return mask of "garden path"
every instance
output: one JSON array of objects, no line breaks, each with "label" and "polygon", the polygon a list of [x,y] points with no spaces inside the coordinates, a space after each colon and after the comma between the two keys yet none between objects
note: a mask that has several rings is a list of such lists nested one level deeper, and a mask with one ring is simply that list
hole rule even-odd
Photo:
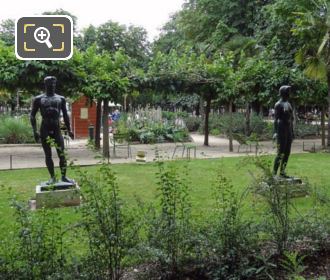
[{"label": "garden path", "polygon": [[[32,145],[0,145],[0,170],[30,168],[45,167],[44,156],[41,146],[37,143]],[[234,152],[230,153],[228,150],[228,139],[214,136],[210,136],[209,141],[210,145],[207,147],[203,146],[204,135],[194,134],[190,134],[197,147],[196,158],[214,158],[238,156],[249,154],[254,154],[256,150],[252,147],[252,153],[247,153],[247,147],[241,147],[240,152],[237,152],[238,147],[238,143],[234,141]],[[175,143],[164,143],[156,145],[144,144],[135,144],[131,145],[133,157],[132,159],[124,157],[127,155],[126,150],[120,150],[116,152],[118,158],[110,158],[111,163],[128,163],[135,162],[135,156],[138,150],[147,152],[147,161],[153,161],[155,157],[155,151],[156,147],[161,151],[164,156],[169,159],[171,158],[175,147]],[[100,160],[95,158],[95,153],[86,147],[87,141],[79,139],[70,142],[68,149],[69,158],[75,160],[76,164],[82,165],[90,165],[97,164]],[[315,143],[316,149],[321,146],[321,139],[311,139],[309,140],[295,140],[292,147],[293,153],[299,153],[303,152],[303,142],[305,142],[305,149],[311,149]],[[262,153],[275,154],[274,144],[270,141],[260,142]],[[181,158],[183,148],[179,147],[174,158]],[[55,151],[53,151],[53,156],[56,167],[58,160]]]}]

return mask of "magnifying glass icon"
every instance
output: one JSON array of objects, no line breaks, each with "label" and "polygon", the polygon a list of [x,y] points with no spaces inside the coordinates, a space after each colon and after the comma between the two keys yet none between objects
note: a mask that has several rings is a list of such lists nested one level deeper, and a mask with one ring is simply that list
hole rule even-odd
[{"label": "magnifying glass icon", "polygon": [[53,47],[49,39],[50,37],[50,33],[48,29],[44,27],[38,27],[34,32],[34,39],[39,43],[45,43],[49,49]]}]

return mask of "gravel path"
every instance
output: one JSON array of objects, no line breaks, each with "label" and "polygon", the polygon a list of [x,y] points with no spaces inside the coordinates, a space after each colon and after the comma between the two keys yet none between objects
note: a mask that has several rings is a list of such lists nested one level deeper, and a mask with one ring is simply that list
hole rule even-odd
[{"label": "gravel path", "polygon": [[[32,145],[0,145],[0,170],[15,169],[45,167],[44,156],[41,146],[37,143]],[[228,150],[228,140],[220,137],[210,136],[209,141],[209,147],[203,146],[204,135],[192,134],[190,135],[196,145],[196,158],[214,158],[238,156],[255,153],[255,149],[253,146],[251,153],[248,153],[248,148],[244,146],[240,148],[240,153],[237,152],[238,147],[238,143],[234,141],[234,152],[230,153]],[[137,151],[145,151],[147,154],[147,161],[153,161],[155,156],[155,151],[156,147],[166,158],[171,158],[175,147],[175,143],[165,143],[161,144],[153,145],[137,144],[131,145],[132,153],[132,158],[127,158],[127,150],[122,148],[116,152],[117,157],[112,159],[112,149],[110,159],[111,163],[124,163],[135,162],[135,158]],[[70,141],[68,148],[69,158],[75,160],[76,164],[87,165],[97,164],[99,160],[94,152],[87,148],[87,140],[79,140]],[[315,145],[318,149],[321,145],[321,139],[312,139],[308,140],[295,140],[292,147],[292,153],[303,153],[303,141],[306,149],[310,149]],[[260,142],[262,153],[275,154],[274,144],[270,141]],[[182,154],[182,147],[178,147],[176,152],[173,158],[181,158]],[[56,167],[58,164],[58,158],[55,150],[53,150],[53,157]]]}]

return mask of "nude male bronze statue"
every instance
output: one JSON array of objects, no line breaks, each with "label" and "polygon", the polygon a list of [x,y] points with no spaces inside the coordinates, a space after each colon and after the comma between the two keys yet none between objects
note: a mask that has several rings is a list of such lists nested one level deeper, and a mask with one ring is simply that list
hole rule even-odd
[{"label": "nude male bronze statue", "polygon": [[288,100],[291,89],[291,86],[281,86],[279,92],[281,97],[279,101],[275,105],[275,113],[274,130],[274,134],[273,139],[277,141],[277,155],[275,159],[273,170],[273,174],[277,175],[280,166],[280,176],[286,178],[290,178],[287,176],[285,171],[290,154],[291,150],[291,145],[294,137],[293,128],[293,112],[292,107]]},{"label": "nude male bronze statue", "polygon": [[[74,135],[71,129],[69,117],[67,112],[66,101],[63,96],[56,94],[56,85],[57,79],[53,76],[48,76],[44,78],[45,89],[45,93],[35,97],[32,104],[32,110],[30,115],[30,119],[34,134],[35,141],[39,142],[40,139],[44,151],[46,164],[51,178],[46,184],[55,184],[56,180],[54,168],[54,164],[52,158],[51,144],[49,140],[50,138],[54,141],[57,153],[60,161],[59,163],[61,171],[61,181],[69,183],[73,181],[66,177],[67,163],[64,153],[64,143],[62,133],[61,135],[60,122],[61,112],[69,135],[71,139],[74,139]],[[40,111],[42,118],[40,133],[37,132],[36,115],[38,111]]]}]

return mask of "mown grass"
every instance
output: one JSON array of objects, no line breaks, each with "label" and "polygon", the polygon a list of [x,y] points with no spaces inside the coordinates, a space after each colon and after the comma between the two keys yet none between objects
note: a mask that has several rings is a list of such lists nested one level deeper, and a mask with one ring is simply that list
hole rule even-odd
[{"label": "mown grass", "polygon": [[[201,217],[208,214],[212,209],[214,201],[213,199],[214,195],[213,186],[216,174],[219,170],[228,178],[229,178],[237,191],[242,192],[251,184],[252,180],[251,173],[257,173],[256,168],[251,164],[247,163],[246,157],[234,157],[232,158],[212,159],[185,161],[175,161],[170,163],[180,170],[185,165],[188,167],[191,201],[194,216]],[[1,221],[9,226],[13,223],[13,211],[10,206],[10,199],[14,196],[20,200],[27,201],[34,196],[35,189],[35,185],[48,179],[48,174],[46,168],[40,168],[38,169],[30,169],[7,171],[0,171],[0,185],[5,186],[0,194],[0,211]],[[135,205],[136,197],[146,202],[154,200],[157,194],[156,185],[157,179],[156,175],[157,171],[157,165],[153,163],[143,165],[137,164],[118,164],[111,166],[117,175],[121,196],[128,205]],[[330,171],[329,167],[330,159],[330,154],[297,154],[291,156],[288,167],[288,173],[302,178],[318,189],[321,189],[330,195]],[[70,223],[74,221],[77,214],[74,208],[64,208],[59,210],[64,221]],[[303,211],[311,207],[312,203],[310,197],[304,197],[295,199],[296,208]],[[94,174],[98,167],[94,166],[82,168],[92,174]],[[76,178],[75,171],[71,169],[68,175],[72,178]],[[252,203],[252,194],[247,201]],[[271,161],[274,157],[267,157]]]}]

